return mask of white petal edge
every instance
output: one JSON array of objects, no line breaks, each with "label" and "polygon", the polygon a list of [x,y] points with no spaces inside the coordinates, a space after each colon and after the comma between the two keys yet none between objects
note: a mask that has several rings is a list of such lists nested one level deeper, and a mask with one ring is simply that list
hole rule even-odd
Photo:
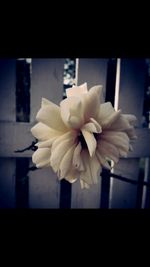
[{"label": "white petal edge", "polygon": [[38,140],[43,141],[47,140],[48,139],[52,138],[56,136],[59,136],[61,133],[51,128],[45,124],[41,122],[38,123],[31,128],[31,132],[33,136],[37,138]]},{"label": "white petal edge", "polygon": [[106,157],[102,157],[104,156],[100,154],[98,150],[96,150],[96,154],[97,158],[98,159],[100,164],[104,167],[110,170],[111,168],[111,167],[105,158]]},{"label": "white petal edge", "polygon": [[83,106],[80,97],[75,96],[64,99],[60,103],[60,105],[61,117],[64,123],[67,127],[77,129],[81,127],[81,126],[84,122],[83,111]]},{"label": "white petal edge", "polygon": [[123,132],[108,131],[104,131],[101,135],[101,140],[104,140],[113,145],[124,150],[124,152],[128,152],[129,150],[129,138],[127,134]]},{"label": "white petal edge", "polygon": [[50,166],[50,149],[48,148],[40,148],[38,149],[33,153],[32,158],[33,163],[35,163],[37,168],[45,167]]},{"label": "white petal edge", "polygon": [[37,121],[41,122],[45,124],[53,129],[57,130],[58,131],[63,132],[67,131],[67,129],[61,118],[60,111],[60,107],[55,104],[51,102],[46,99],[42,99],[42,106],[38,112],[36,116]]},{"label": "white petal edge", "polygon": [[98,146],[97,147],[98,151],[100,154],[101,155],[104,157],[112,160],[116,163],[119,161],[119,152],[117,148],[113,145],[112,144],[105,141],[106,140],[100,140],[102,141],[98,142]]},{"label": "white petal edge", "polygon": [[80,180],[81,189],[85,189],[83,188],[89,189],[90,187],[88,184],[81,179]]},{"label": "white petal edge", "polygon": [[100,107],[98,119],[99,124],[101,125],[103,129],[108,128],[117,120],[121,113],[121,110],[115,111],[115,110],[110,102],[108,102],[101,104]]},{"label": "white petal edge", "polygon": [[85,121],[89,120],[91,118],[89,117],[97,118],[98,113],[99,115],[100,101],[100,96],[102,91],[102,87],[101,85],[97,85],[93,87],[89,90],[89,91],[87,95],[84,95],[86,96],[82,98],[82,101],[84,105],[84,113]]},{"label": "white petal edge", "polygon": [[55,140],[58,138],[56,137],[55,137],[48,139],[49,140],[39,142],[34,145],[37,146],[39,148],[50,148]]},{"label": "white petal edge", "polygon": [[65,180],[69,181],[71,183],[75,183],[73,182],[77,181],[78,178],[80,173],[76,170],[72,169],[70,169],[70,172],[66,175]]},{"label": "white petal edge", "polygon": [[66,88],[66,93],[67,97],[76,96],[80,96],[78,95],[84,94],[88,92],[87,87],[87,83],[85,83],[79,86],[74,86],[67,89]]}]

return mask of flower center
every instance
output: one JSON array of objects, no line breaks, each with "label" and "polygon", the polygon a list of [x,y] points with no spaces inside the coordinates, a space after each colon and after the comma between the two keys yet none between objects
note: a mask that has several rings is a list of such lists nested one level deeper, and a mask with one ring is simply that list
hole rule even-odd
[{"label": "flower center", "polygon": [[95,137],[96,141],[98,141],[100,134],[101,133],[93,133],[94,137]]},{"label": "flower center", "polygon": [[87,148],[88,149],[86,142],[82,134],[82,132],[79,132],[78,136],[78,140],[81,144],[82,148],[83,149]]},{"label": "flower center", "polygon": [[[88,149],[86,142],[83,135],[82,136],[82,132],[79,132],[78,137],[78,142],[80,142],[82,147],[82,149]],[[96,140],[97,141],[100,134],[98,133],[93,133],[94,136]]]}]

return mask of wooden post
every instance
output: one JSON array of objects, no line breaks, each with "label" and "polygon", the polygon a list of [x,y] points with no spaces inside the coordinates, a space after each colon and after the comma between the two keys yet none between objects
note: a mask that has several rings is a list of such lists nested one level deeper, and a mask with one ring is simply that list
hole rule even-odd
[{"label": "wooden post", "polygon": [[[122,113],[126,113],[133,114],[137,117],[138,121],[138,127],[141,127],[143,107],[144,92],[145,72],[145,64],[144,59],[122,59],[121,62],[120,90],[119,99],[119,107],[122,111]],[[136,208],[137,186],[120,181],[114,179],[112,185],[110,197],[110,208]],[[138,180],[139,168],[139,156],[135,156],[135,158],[129,159],[121,159],[114,169],[114,173],[125,176],[125,177],[130,178],[134,180]],[[139,142],[138,140],[135,142]],[[133,147],[134,149],[134,144]]]},{"label": "wooden post", "polygon": [[[57,104],[62,100],[63,92],[63,77],[64,59],[46,59],[33,59],[32,63],[31,86],[31,122],[36,123],[35,118],[37,113],[41,106],[41,102],[42,96]],[[52,170],[51,168],[43,168],[29,173],[29,204],[30,208],[59,208],[59,203],[60,183],[56,174]],[[31,161],[29,165],[33,165]],[[50,115],[53,116],[53,114]]]}]

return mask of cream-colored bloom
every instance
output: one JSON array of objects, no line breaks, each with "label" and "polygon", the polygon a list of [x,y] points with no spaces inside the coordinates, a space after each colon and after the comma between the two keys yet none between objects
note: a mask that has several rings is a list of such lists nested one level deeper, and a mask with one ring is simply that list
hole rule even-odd
[{"label": "cream-colored bloom", "polygon": [[136,138],[134,131],[134,126],[136,119],[135,115],[126,114],[128,115],[121,114],[121,110],[115,111],[110,102],[101,104],[100,101],[102,86],[98,85],[93,87],[88,91],[86,82],[80,86],[75,86],[71,88],[67,89],[67,98],[60,102],[60,106],[58,106],[44,98],[43,97],[41,107],[37,114],[36,118],[38,122],[31,130],[32,134],[40,141],[36,144],[39,148],[33,154],[32,159],[38,168],[51,166],[60,179],[64,178],[72,183],[79,179],[81,183],[81,188],[87,188],[92,184],[96,184],[101,171],[103,167],[110,168],[109,161],[111,160],[115,163],[117,163],[120,157],[126,157],[128,152],[131,147],[130,140]]}]

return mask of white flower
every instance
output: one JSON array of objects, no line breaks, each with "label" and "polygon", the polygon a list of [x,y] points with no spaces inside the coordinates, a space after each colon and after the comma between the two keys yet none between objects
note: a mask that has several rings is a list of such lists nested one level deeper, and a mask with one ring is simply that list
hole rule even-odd
[{"label": "white flower", "polygon": [[37,114],[36,118],[38,122],[31,130],[32,134],[40,141],[36,144],[39,148],[33,154],[32,159],[38,168],[51,166],[61,180],[63,178],[72,183],[79,179],[81,183],[82,188],[86,187],[87,188],[92,184],[96,184],[99,176],[103,167],[110,169],[109,160],[111,160],[115,163],[117,163],[120,157],[126,157],[128,152],[131,147],[130,140],[136,138],[134,131],[134,124],[137,118],[133,115],[125,115],[121,114],[121,110],[115,111],[110,102],[100,104],[100,95],[103,87],[99,85],[92,87],[88,92],[86,82],[80,86],[74,86],[71,88],[67,89],[67,98],[60,102],[60,107],[44,98],[43,97],[41,107]]}]

